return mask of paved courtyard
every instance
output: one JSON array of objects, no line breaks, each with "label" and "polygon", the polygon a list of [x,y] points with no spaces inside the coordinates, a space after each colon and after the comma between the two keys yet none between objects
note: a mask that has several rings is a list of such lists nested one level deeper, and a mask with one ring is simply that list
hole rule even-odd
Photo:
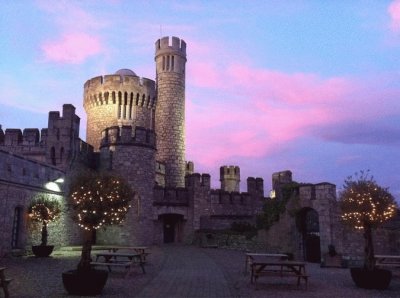
[{"label": "paved courtyard", "polygon": [[[293,297],[400,297],[400,275],[393,279],[388,290],[383,291],[358,289],[353,284],[348,269],[332,268],[321,268],[316,264],[307,264],[307,271],[310,276],[308,289],[296,287],[296,278],[279,278],[264,277],[259,279],[259,289],[257,290],[250,283],[250,276],[244,274],[244,253],[240,251],[223,249],[201,248],[190,246],[172,246],[152,247],[146,268],[147,274],[142,274],[140,268],[135,269],[131,275],[125,279],[123,269],[115,269],[110,275],[101,297]],[[79,251],[58,251],[54,252],[52,257],[41,259],[33,257],[17,257],[0,259],[0,266],[8,267],[6,275],[14,280],[10,286],[11,297],[68,297],[63,287],[61,277],[61,272],[75,268],[79,258]],[[0,298],[4,294],[0,290]]]}]

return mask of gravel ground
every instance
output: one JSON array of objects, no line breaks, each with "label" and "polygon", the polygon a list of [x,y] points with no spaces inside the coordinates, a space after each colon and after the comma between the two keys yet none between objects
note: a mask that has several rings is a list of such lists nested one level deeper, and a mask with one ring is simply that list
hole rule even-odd
[{"label": "gravel ground", "polygon": [[[184,271],[185,277],[182,281],[187,292],[180,292],[177,285],[177,293],[192,293],[189,287],[195,287],[200,279],[207,282],[207,277],[200,276],[204,271],[194,269],[192,264],[207,263],[220,273],[208,276],[210,286],[207,294],[199,295],[185,294],[168,297],[219,297],[218,293],[212,292],[215,287],[215,280],[209,280],[216,276],[229,287],[229,291],[225,292],[220,289],[225,297],[319,297],[400,297],[400,276],[396,275],[392,280],[390,287],[384,291],[358,289],[352,281],[348,269],[332,268],[321,268],[316,264],[307,264],[307,272],[309,276],[308,289],[296,286],[296,278],[279,278],[264,277],[259,279],[259,289],[257,290],[250,283],[250,274],[244,274],[244,252],[225,249],[199,248],[191,246],[166,246],[162,247],[151,247],[146,268],[146,274],[142,274],[140,267],[135,268],[130,277],[124,279],[124,270],[120,268],[113,270],[102,293],[101,297],[149,297],[143,293],[160,293],[160,289],[168,282],[168,273],[172,264],[171,257],[175,258],[177,254],[181,260],[181,264],[187,264]],[[68,297],[62,285],[61,272],[76,268],[80,252],[76,251],[58,251],[54,252],[50,258],[37,258],[30,256],[4,258],[0,260],[0,266],[6,266],[6,276],[13,279],[10,286],[11,297]],[[4,296],[0,288],[0,297]],[[195,262],[194,258],[198,258],[199,262]],[[151,290],[157,287],[157,291]],[[180,250],[178,253],[173,249]],[[176,272],[177,268],[172,268]],[[165,281],[160,284],[160,280]]]}]

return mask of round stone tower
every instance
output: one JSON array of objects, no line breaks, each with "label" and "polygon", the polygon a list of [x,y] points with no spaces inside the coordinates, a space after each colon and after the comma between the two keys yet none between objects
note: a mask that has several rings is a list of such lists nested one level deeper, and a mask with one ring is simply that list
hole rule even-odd
[{"label": "round stone tower", "polygon": [[166,36],[156,41],[155,48],[157,94],[157,102],[155,127],[157,136],[157,161],[161,162],[165,164],[165,186],[170,187],[184,187],[185,167],[184,119],[185,105],[185,75],[186,53],[186,43],[175,36],[170,39]]},{"label": "round stone tower", "polygon": [[95,77],[87,81],[84,86],[84,107],[87,114],[87,142],[94,147],[95,152],[99,150],[101,137],[101,132],[108,127],[115,126],[139,126],[147,129],[154,130],[155,113],[155,102],[156,98],[155,83],[153,80],[138,77],[134,72],[128,69],[120,69],[115,74]]}]

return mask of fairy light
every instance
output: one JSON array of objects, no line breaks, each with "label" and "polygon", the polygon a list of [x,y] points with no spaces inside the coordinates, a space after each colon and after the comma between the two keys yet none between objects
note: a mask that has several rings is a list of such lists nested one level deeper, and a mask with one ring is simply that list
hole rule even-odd
[{"label": "fairy light", "polygon": [[73,203],[73,207],[77,212],[77,220],[80,227],[86,230],[95,230],[100,228],[105,225],[119,224],[123,221],[130,207],[129,202],[133,197],[127,185],[112,177],[100,177],[93,183],[89,183],[86,185],[82,185],[73,192],[71,196]]},{"label": "fairy light", "polygon": [[355,229],[360,230],[364,229],[364,224],[367,223],[376,226],[386,221],[395,215],[397,207],[392,195],[385,189],[376,184],[376,182],[371,178],[367,179],[367,176],[362,176],[358,181],[349,180],[345,180],[345,188],[341,195],[342,217],[343,220],[353,226]]},{"label": "fairy light", "polygon": [[29,209],[29,213],[28,214],[31,219],[31,220],[47,224],[56,220],[57,220],[60,213],[61,212],[57,203],[49,201],[41,200],[35,200],[37,201],[33,201]]}]

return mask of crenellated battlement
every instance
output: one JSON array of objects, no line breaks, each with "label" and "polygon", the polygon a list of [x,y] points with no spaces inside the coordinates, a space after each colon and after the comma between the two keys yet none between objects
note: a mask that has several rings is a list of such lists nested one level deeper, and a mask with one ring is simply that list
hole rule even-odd
[{"label": "crenellated battlement", "polygon": [[155,82],[152,80],[132,75],[126,75],[115,74],[111,75],[99,76],[88,80],[84,85],[84,105],[85,109],[95,106],[104,105],[121,105],[138,106],[150,108],[154,108],[156,103],[155,86]]},{"label": "crenellated battlement", "polygon": [[210,190],[211,186],[211,182],[210,175],[208,174],[192,173],[194,174],[190,174],[185,177],[185,186],[188,188],[203,188],[207,190]]},{"label": "crenellated battlement", "polygon": [[235,192],[229,192],[219,189],[212,189],[211,192],[211,202],[212,204],[225,205],[247,205],[251,204],[251,196],[249,193],[243,192],[245,193]]},{"label": "crenellated battlement", "polygon": [[47,135],[47,129],[42,129],[40,134],[39,129],[35,128],[27,128],[22,131],[21,129],[6,129],[4,133],[0,126],[0,146],[8,146],[6,147],[15,146],[38,147],[46,143]]},{"label": "crenellated battlement", "polygon": [[123,145],[128,146],[143,146],[148,147],[155,148],[156,142],[156,137],[154,131],[142,127],[122,126],[123,127],[115,126],[106,128],[106,129],[102,131],[101,144],[100,148],[111,146]]},{"label": "crenellated battlement", "polygon": [[186,42],[182,39],[173,36],[171,39],[167,36],[157,40],[155,44],[155,56],[161,55],[172,52],[183,57],[186,57]]},{"label": "crenellated battlement", "polygon": [[153,205],[158,206],[188,206],[189,202],[189,197],[188,190],[184,188],[178,188],[164,187],[156,186],[154,189],[154,198]]},{"label": "crenellated battlement", "polygon": [[263,197],[264,195],[264,182],[262,178],[258,177],[256,178],[252,177],[248,177],[247,180],[247,189],[248,193],[253,194],[255,194]]}]

